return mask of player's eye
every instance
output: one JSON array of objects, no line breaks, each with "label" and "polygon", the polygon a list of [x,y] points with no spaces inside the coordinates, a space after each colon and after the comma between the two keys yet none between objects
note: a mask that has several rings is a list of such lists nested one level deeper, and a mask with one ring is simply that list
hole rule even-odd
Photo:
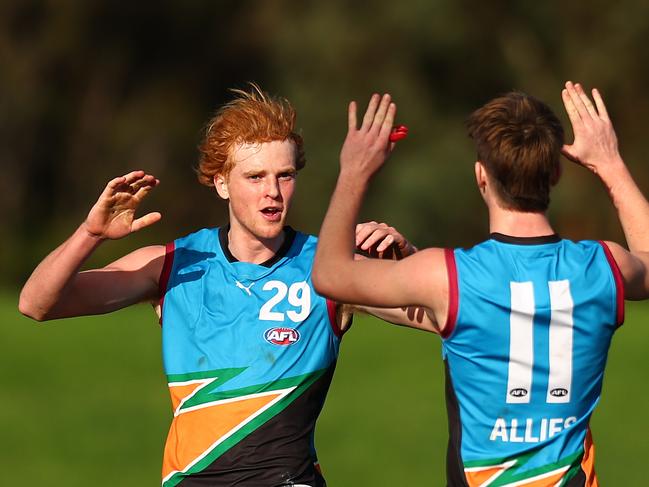
[{"label": "player's eye", "polygon": [[286,173],[281,173],[279,176],[280,179],[285,180],[290,180],[294,179],[296,175],[295,174],[294,172],[284,172]]}]

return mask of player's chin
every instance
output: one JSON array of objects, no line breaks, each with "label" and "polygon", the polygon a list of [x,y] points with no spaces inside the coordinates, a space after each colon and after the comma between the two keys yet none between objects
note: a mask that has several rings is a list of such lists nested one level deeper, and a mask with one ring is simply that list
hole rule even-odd
[{"label": "player's chin", "polygon": [[258,229],[260,236],[265,239],[273,239],[278,237],[282,234],[285,223],[284,219],[282,218],[275,221],[264,221],[262,225]]}]

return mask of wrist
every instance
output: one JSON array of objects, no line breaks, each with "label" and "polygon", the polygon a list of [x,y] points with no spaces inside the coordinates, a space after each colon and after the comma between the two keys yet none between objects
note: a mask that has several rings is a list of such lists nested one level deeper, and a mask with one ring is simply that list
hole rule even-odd
[{"label": "wrist", "polygon": [[621,157],[612,158],[601,164],[594,166],[594,171],[609,191],[613,190],[617,186],[631,177],[627,167]]},{"label": "wrist", "polygon": [[81,225],[79,229],[85,237],[86,237],[98,243],[100,243],[107,239],[102,233],[98,233],[92,230],[88,224],[85,220]]}]

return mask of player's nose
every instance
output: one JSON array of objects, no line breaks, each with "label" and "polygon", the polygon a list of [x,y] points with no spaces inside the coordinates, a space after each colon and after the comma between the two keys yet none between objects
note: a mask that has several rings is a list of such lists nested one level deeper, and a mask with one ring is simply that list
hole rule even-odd
[{"label": "player's nose", "polygon": [[266,195],[273,199],[277,199],[280,194],[280,181],[276,178],[269,178],[266,185]]}]

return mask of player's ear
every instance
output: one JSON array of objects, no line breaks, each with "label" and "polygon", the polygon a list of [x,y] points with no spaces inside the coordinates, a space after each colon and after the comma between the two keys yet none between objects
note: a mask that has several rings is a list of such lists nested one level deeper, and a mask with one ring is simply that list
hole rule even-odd
[{"label": "player's ear", "polygon": [[229,199],[229,194],[227,182],[227,178],[222,174],[216,174],[213,179],[214,185],[218,195],[225,200]]},{"label": "player's ear", "polygon": [[486,170],[484,166],[481,161],[476,161],[474,166],[476,181],[476,183],[481,194],[484,195],[486,190],[487,182],[487,175]]}]

